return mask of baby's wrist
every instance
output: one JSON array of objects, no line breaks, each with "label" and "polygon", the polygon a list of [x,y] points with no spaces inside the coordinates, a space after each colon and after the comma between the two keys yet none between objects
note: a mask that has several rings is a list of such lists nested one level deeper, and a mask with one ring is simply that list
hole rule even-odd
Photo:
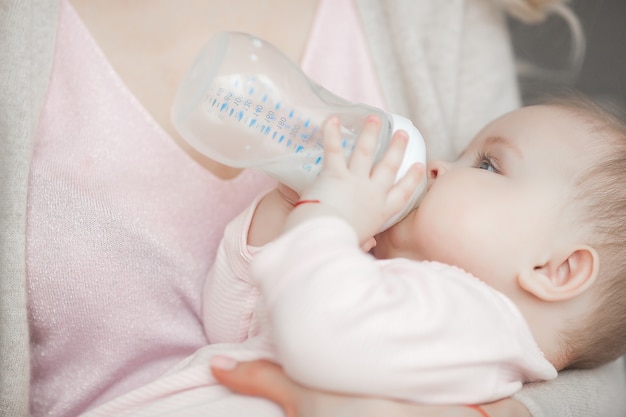
[{"label": "baby's wrist", "polygon": [[325,216],[329,216],[340,217],[336,210],[331,206],[318,199],[310,198],[304,198],[296,202],[291,212],[285,222],[284,232],[292,229],[298,225],[314,218]]}]

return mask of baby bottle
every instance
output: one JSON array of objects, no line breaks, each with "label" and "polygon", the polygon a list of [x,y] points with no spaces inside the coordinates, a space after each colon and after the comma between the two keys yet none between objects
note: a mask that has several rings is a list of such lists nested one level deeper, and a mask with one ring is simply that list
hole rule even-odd
[{"label": "baby bottle", "polygon": [[[309,79],[298,66],[271,44],[248,34],[236,32],[220,32],[206,44],[185,76],[177,92],[172,111],[173,123],[183,138],[198,151],[219,162],[233,167],[258,169],[300,193],[316,178],[323,164],[323,141],[321,130],[323,123],[332,115],[338,116],[346,158],[349,156],[368,115],[376,114],[382,121],[376,159],[382,157],[394,132],[401,129],[408,133],[409,141],[397,179],[401,178],[415,161],[425,163],[425,146],[421,135],[408,119],[362,104],[356,104],[340,98]],[[388,222],[386,228],[403,218],[419,201],[425,187],[425,179],[416,190],[404,210]]]}]

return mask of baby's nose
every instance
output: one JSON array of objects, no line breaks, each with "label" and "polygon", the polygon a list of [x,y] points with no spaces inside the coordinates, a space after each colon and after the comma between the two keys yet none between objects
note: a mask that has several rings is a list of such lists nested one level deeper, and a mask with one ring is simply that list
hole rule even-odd
[{"label": "baby's nose", "polygon": [[427,172],[429,181],[437,179],[441,175],[442,175],[446,172],[448,168],[448,164],[446,162],[439,160],[436,160],[428,162],[427,167]]},{"label": "baby's nose", "polygon": [[446,172],[449,168],[449,164],[447,162],[439,160],[428,161],[427,168],[427,179],[428,181],[427,186],[429,189],[433,182]]}]

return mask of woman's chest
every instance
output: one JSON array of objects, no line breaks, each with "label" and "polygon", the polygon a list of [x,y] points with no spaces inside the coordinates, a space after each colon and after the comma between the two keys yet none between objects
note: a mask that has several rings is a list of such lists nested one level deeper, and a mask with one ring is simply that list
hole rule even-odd
[{"label": "woman's chest", "polygon": [[140,0],[132,2],[113,2],[105,0],[71,0],[72,4],[108,60],[128,88],[155,120],[177,144],[203,166],[221,178],[231,178],[239,172],[223,166],[199,154],[182,139],[171,122],[170,113],[178,85],[204,43],[215,33],[222,30],[233,30],[249,32],[266,39],[275,44],[295,61],[299,61],[306,46],[310,27],[314,19],[317,0],[294,2],[283,0],[198,1],[194,0],[185,2],[159,1],[157,6],[150,0]]}]

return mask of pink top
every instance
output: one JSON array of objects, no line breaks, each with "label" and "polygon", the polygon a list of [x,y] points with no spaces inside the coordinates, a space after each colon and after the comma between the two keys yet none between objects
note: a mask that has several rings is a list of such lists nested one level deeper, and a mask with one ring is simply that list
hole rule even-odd
[{"label": "pink top", "polygon": [[[41,117],[31,167],[27,230],[27,261],[32,360],[31,408],[33,416],[74,416],[89,408],[147,383],[207,343],[201,321],[201,289],[216,252],[225,225],[259,193],[268,189],[275,183],[260,173],[245,172],[231,182],[218,179],[194,163],[163,131],[121,81],[67,0],[61,1],[55,56],[47,99]],[[316,67],[315,79],[344,97],[383,107],[351,1],[322,0],[303,63],[307,72]],[[322,62],[333,62],[332,68],[313,65]],[[346,73],[337,73],[336,68],[346,68]]]}]

